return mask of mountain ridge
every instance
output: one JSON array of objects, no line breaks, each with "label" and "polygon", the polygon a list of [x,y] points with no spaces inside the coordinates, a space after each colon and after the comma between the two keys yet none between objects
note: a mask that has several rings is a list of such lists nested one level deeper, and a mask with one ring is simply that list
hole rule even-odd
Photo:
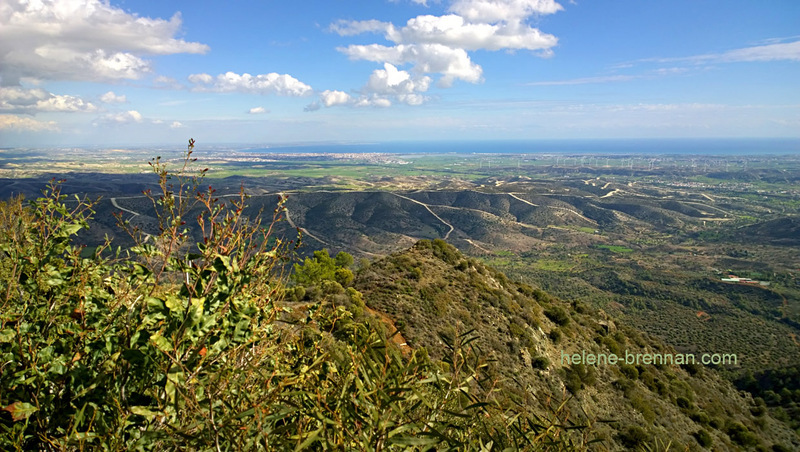
[{"label": "mountain ridge", "polygon": [[502,381],[503,397],[517,403],[526,403],[543,408],[545,404],[565,402],[576,418],[593,426],[593,433],[611,450],[643,447],[647,444],[670,444],[677,450],[701,450],[712,445],[716,450],[756,447],[796,448],[800,446],[800,438],[779,421],[770,417],[763,406],[747,394],[740,393],[713,370],[697,365],[678,366],[634,365],[625,364],[614,366],[569,365],[563,358],[574,353],[607,354],[677,354],[675,350],[597,310],[584,305],[565,303],[538,289],[509,280],[505,275],[463,255],[450,245],[440,240],[422,240],[411,248],[373,262],[356,273],[353,287],[361,293],[367,306],[391,317],[412,348],[424,347],[432,357],[439,358],[445,342],[470,331],[475,332],[477,347],[485,353],[495,377]]}]

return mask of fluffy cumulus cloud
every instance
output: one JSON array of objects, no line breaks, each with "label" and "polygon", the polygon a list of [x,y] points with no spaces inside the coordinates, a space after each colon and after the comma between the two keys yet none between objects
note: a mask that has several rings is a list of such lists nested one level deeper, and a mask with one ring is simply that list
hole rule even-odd
[{"label": "fluffy cumulus cloud", "polygon": [[345,106],[366,107],[388,107],[392,105],[390,97],[400,102],[412,105],[418,105],[424,102],[425,97],[417,93],[426,91],[430,83],[430,77],[424,76],[414,80],[408,72],[399,70],[389,63],[384,63],[384,69],[374,71],[366,85],[362,89],[360,94],[353,96],[346,92],[335,90],[327,90],[319,94],[319,100],[307,106],[305,111],[315,111],[323,107]]},{"label": "fluffy cumulus cloud", "polygon": [[103,124],[118,124],[143,123],[143,116],[137,111],[134,110],[124,111],[125,112],[112,113],[105,115],[98,119],[94,124],[96,126]]},{"label": "fluffy cumulus cloud", "polygon": [[334,90],[326,90],[319,94],[319,100],[312,103],[305,107],[305,111],[310,112],[318,110],[323,106],[327,108],[331,107],[340,106],[367,107],[388,107],[392,105],[392,101],[385,97],[377,94],[362,94],[354,96],[342,91]]},{"label": "fluffy cumulus cloud", "polygon": [[267,111],[264,107],[258,106],[260,107],[254,107],[250,109],[249,109],[248,113],[251,114],[262,114],[267,113]]},{"label": "fluffy cumulus cloud", "polygon": [[273,73],[256,75],[255,76],[245,73],[240,75],[232,72],[228,72],[215,77],[205,73],[189,75],[189,81],[194,85],[192,89],[199,91],[222,92],[234,92],[258,94],[274,94],[286,96],[304,96],[312,93],[312,88],[308,85],[289,75]]},{"label": "fluffy cumulus cloud", "polygon": [[178,121],[173,121],[170,126],[170,128],[175,129],[186,127],[180,122]]},{"label": "fluffy cumulus cloud", "polygon": [[495,23],[471,22],[464,17],[454,14],[441,16],[425,15],[410,19],[404,27],[398,28],[392,24],[373,20],[363,21],[340,21],[331,27],[333,31],[345,36],[369,32],[383,32],[386,39],[398,44],[439,44],[471,51],[480,49],[494,51],[504,49],[516,50],[521,49],[546,51],[557,44],[557,38],[516,20]]},{"label": "fluffy cumulus cloud", "polygon": [[109,91],[104,94],[99,99],[104,103],[108,104],[123,103],[127,102],[127,99],[125,95],[116,95],[113,91]]},{"label": "fluffy cumulus cloud", "polygon": [[406,71],[399,70],[390,63],[384,63],[384,69],[375,70],[370,77],[366,85],[362,90],[367,95],[372,94],[378,96],[391,96],[399,102],[411,105],[419,105],[425,102],[426,97],[418,93],[426,92],[431,82],[431,78],[427,76],[413,77]]},{"label": "fluffy cumulus cloud", "polygon": [[379,96],[363,96],[354,101],[353,105],[357,107],[377,107],[384,108],[389,107],[392,105],[390,100]]},{"label": "fluffy cumulus cloud", "polygon": [[17,86],[10,86],[6,87],[0,86],[0,111],[15,113],[35,114],[39,112],[93,112],[98,110],[97,106],[78,97],[67,95],[58,95],[50,93],[41,88],[27,89]]},{"label": "fluffy cumulus cloud", "polygon": [[521,21],[532,15],[542,15],[553,14],[564,9],[555,0],[455,0],[449,10],[471,21],[485,23]]},{"label": "fluffy cumulus cloud", "polygon": [[371,92],[382,94],[411,94],[417,92],[423,92],[427,91],[431,81],[431,77],[425,76],[414,78],[406,71],[399,70],[391,64],[385,62],[384,69],[375,70],[370,77],[366,87]]},{"label": "fluffy cumulus cloud", "polygon": [[356,59],[380,62],[387,62],[396,66],[408,64],[413,64],[416,73],[441,73],[440,85],[448,87],[457,79],[473,83],[479,83],[482,79],[482,68],[471,60],[468,54],[464,49],[454,48],[440,44],[417,44],[390,46],[373,44],[369,45],[354,45],[338,49],[352,59]]},{"label": "fluffy cumulus cloud", "polygon": [[343,105],[347,104],[351,102],[351,97],[348,93],[341,91],[330,90],[326,90],[320,94],[320,98],[321,102],[325,107],[329,107],[339,105]]},{"label": "fluffy cumulus cloud", "polygon": [[[362,92],[362,100],[391,98],[402,103],[418,105],[427,99],[419,93],[426,91],[431,79],[427,74],[439,74],[438,86],[449,87],[457,80],[479,84],[483,79],[483,71],[480,65],[472,61],[469,52],[480,50],[530,50],[544,57],[550,56],[558,41],[556,37],[531,26],[527,21],[532,17],[555,13],[563,9],[555,0],[456,0],[450,3],[447,14],[441,16],[421,15],[410,19],[402,26],[376,20],[348,21],[342,20],[331,25],[330,30],[342,36],[351,36],[364,33],[381,33],[391,45],[377,44],[355,44],[337,48],[352,60],[366,60],[384,64],[384,69],[374,71]],[[396,68],[410,65],[411,73]]]},{"label": "fluffy cumulus cloud", "polygon": [[53,131],[58,131],[59,129],[56,123],[52,121],[45,122],[26,117],[21,117],[14,115],[8,115],[0,114],[0,131],[30,132]]},{"label": "fluffy cumulus cloud", "polygon": [[4,85],[15,85],[24,77],[49,80],[73,80],[110,81],[124,79],[136,79],[151,71],[150,62],[143,57],[150,55],[163,55],[181,53],[204,53],[208,51],[207,45],[175,38],[181,27],[181,18],[178,13],[168,20],[136,16],[112,5],[106,0],[5,0],[0,5],[0,76]]}]

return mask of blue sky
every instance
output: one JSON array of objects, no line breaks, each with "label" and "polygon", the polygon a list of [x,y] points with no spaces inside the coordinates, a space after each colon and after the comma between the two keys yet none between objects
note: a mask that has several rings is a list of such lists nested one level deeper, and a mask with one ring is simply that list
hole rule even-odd
[{"label": "blue sky", "polygon": [[190,136],[202,143],[260,143],[466,139],[523,139],[737,137],[800,137],[800,1],[691,0],[655,1],[631,0],[470,0],[270,1],[264,0],[206,1],[1,0],[0,5],[0,146],[142,145],[184,143]]}]

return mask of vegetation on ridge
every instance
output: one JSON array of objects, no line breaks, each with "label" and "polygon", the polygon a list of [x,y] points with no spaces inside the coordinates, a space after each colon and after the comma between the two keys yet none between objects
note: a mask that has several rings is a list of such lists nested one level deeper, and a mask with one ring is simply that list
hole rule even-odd
[{"label": "vegetation on ridge", "polygon": [[370,308],[387,313],[412,347],[423,347],[435,358],[441,355],[442,343],[464,331],[472,330],[477,337],[475,344],[489,360],[487,371],[498,383],[497,392],[503,403],[522,405],[535,412],[561,403],[574,422],[589,426],[593,437],[612,450],[648,448],[659,450],[668,446],[675,450],[701,448],[724,449],[773,447],[777,450],[790,450],[800,444],[800,439],[785,425],[768,415],[764,401],[740,393],[714,370],[700,364],[674,365],[651,362],[620,362],[615,365],[572,362],[572,355],[616,355],[624,360],[626,355],[677,356],[678,352],[658,339],[641,333],[600,310],[580,302],[565,302],[539,289],[510,279],[500,272],[462,254],[442,240],[421,240],[413,247],[373,262],[356,273],[354,285]]},{"label": "vegetation on ridge", "polygon": [[[117,217],[135,246],[114,250],[109,241],[94,249],[77,245],[98,204],[87,199],[66,200],[57,182],[27,208],[19,197],[2,204],[0,216],[0,448],[11,450],[184,450],[409,450],[731,449],[790,450],[800,445],[796,435],[766,412],[773,394],[755,400],[740,394],[711,368],[648,364],[595,366],[565,362],[562,353],[675,353],[671,348],[580,301],[565,302],[540,289],[512,280],[441,240],[420,240],[410,249],[355,266],[351,255],[318,250],[292,267],[297,244],[278,237],[287,200],[281,195],[271,223],[260,225],[261,213],[245,208],[252,200],[241,192],[225,204],[212,188],[200,189],[205,172],[192,170],[191,144],[183,166],[171,173],[159,158],[151,162],[160,191],[147,197],[155,215],[146,230]],[[784,396],[786,374],[756,376],[773,380]],[[358,214],[377,221],[386,214],[365,207]],[[465,202],[487,198],[468,191]],[[509,196],[491,198],[500,209]],[[400,203],[401,196],[374,196]],[[598,252],[632,254],[609,248]],[[386,226],[404,225],[391,219]]]},{"label": "vegetation on ridge", "polygon": [[[386,332],[367,321],[354,323],[345,308],[329,308],[324,299],[290,307],[281,301],[286,281],[281,275],[292,244],[271,237],[271,228],[243,215],[245,194],[226,205],[214,197],[213,189],[199,190],[203,172],[191,174],[191,143],[184,167],[173,176],[158,159],[151,164],[160,181],[161,193],[151,196],[160,221],[160,235],[149,236],[122,222],[138,243],[133,248],[113,250],[109,242],[89,252],[73,242],[74,234],[88,226],[94,202],[87,199],[65,200],[56,181],[27,208],[19,197],[0,205],[0,447],[4,450],[293,450],[350,449],[358,450],[431,449],[580,448],[584,437],[564,429],[557,407],[545,418],[498,404],[484,375],[485,364],[473,350],[471,335],[456,337],[447,345],[449,352],[441,361],[431,361],[423,351],[405,356],[387,342]],[[334,261],[333,281],[326,273],[312,272],[310,261],[297,272],[297,283],[334,287],[353,278],[341,269],[349,263],[344,255]],[[196,218],[205,238],[195,247],[189,245],[186,213],[200,205],[202,213]],[[273,223],[280,220],[283,206],[277,205]]]}]

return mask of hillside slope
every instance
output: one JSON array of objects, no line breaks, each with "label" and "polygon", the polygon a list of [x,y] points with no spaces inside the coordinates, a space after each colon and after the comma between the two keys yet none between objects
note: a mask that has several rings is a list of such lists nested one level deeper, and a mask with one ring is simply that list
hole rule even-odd
[{"label": "hillside slope", "polygon": [[[573,418],[592,425],[593,433],[612,451],[646,446],[662,449],[671,443],[670,450],[733,450],[760,446],[780,450],[798,450],[800,438],[780,422],[770,417],[761,403],[739,392],[713,370],[699,364],[682,366],[644,364],[644,356],[680,356],[659,341],[613,320],[603,312],[583,305],[569,305],[527,285],[510,281],[505,275],[466,257],[441,240],[423,240],[411,248],[375,262],[356,273],[354,287],[362,294],[367,306],[391,316],[411,348],[425,347],[433,357],[441,357],[445,343],[472,330],[508,401],[531,405],[543,410],[566,399]],[[570,355],[584,352],[588,355],[615,354],[623,358],[628,354],[642,356],[640,364],[590,365],[570,363]]]}]

